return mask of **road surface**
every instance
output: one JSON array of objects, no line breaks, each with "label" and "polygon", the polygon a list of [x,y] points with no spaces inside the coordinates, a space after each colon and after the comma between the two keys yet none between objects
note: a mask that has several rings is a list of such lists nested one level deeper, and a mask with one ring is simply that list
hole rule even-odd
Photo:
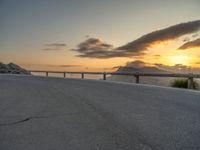
[{"label": "road surface", "polygon": [[200,150],[200,92],[193,91],[142,85],[117,83],[105,81],[101,81],[74,79],[67,79],[47,77],[21,76],[7,75],[0,75],[0,150]]}]

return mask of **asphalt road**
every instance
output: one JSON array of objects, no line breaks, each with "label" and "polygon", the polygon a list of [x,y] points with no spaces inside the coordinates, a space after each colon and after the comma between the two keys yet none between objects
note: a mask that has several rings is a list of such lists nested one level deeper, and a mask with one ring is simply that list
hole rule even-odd
[{"label": "asphalt road", "polygon": [[5,75],[0,75],[0,150],[120,150],[200,150],[200,92],[193,91],[132,84],[127,84],[115,83],[104,81],[54,78]]}]

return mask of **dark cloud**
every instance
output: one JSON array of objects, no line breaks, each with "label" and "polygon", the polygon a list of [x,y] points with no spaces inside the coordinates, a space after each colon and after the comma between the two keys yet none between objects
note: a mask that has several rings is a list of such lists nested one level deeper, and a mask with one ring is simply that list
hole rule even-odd
[{"label": "dark cloud", "polygon": [[129,57],[132,55],[128,52],[123,51],[125,50],[120,50],[114,49],[114,46],[110,44],[105,43],[104,41],[98,38],[90,38],[85,41],[79,44],[77,49],[73,49],[71,50],[76,51],[80,53],[80,54],[76,56],[80,57],[84,57],[97,58],[105,58],[122,57]]},{"label": "dark cloud", "polygon": [[200,47],[200,38],[198,38],[198,39],[184,43],[184,44],[177,49],[182,50],[183,50],[187,49],[192,48]]},{"label": "dark cloud", "polygon": [[104,58],[109,57],[106,55],[111,55],[112,51],[111,50],[113,49],[113,45],[105,43],[104,41],[98,38],[90,38],[85,41],[79,44],[77,49],[73,49],[73,50],[78,52],[80,53],[79,57],[85,57],[100,58]]},{"label": "dark cloud", "polygon": [[145,35],[125,45],[118,48],[117,49],[125,50],[129,52],[135,53],[139,53],[139,54],[143,51],[145,51],[154,44],[169,40],[173,40],[186,34],[192,33],[198,31],[200,28],[200,20],[196,21],[178,24],[164,29],[155,31]]},{"label": "dark cloud", "polygon": [[64,43],[52,43],[48,44],[45,44],[46,49],[45,47],[43,50],[50,51],[63,50],[66,48],[66,44]]},{"label": "dark cloud", "polygon": [[151,46],[157,43],[160,43],[169,40],[173,40],[182,36],[186,34],[194,33],[200,29],[200,20],[196,20],[198,21],[195,21],[184,23],[179,24],[163,29],[152,32],[141,37],[125,45],[121,46],[117,48],[114,48],[113,45],[105,43],[105,42],[97,38],[90,38],[83,42],[83,43],[79,44],[77,49],[72,49],[75,51],[79,52],[80,54],[76,56],[82,57],[97,58],[103,58],[124,57],[135,57],[143,55]]}]

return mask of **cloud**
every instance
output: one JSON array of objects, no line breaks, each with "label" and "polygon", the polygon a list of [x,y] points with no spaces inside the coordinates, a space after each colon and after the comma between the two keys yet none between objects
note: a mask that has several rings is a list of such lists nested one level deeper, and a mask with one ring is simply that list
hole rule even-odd
[{"label": "cloud", "polygon": [[183,40],[183,42],[189,42],[190,40],[190,38],[189,37],[185,37]]},{"label": "cloud", "polygon": [[195,38],[199,36],[199,34],[197,33],[195,34],[193,34],[192,37]]},{"label": "cloud", "polygon": [[67,45],[64,43],[53,43],[49,44],[46,44],[46,46],[49,46],[52,47],[50,46],[55,47],[65,47]]},{"label": "cloud", "polygon": [[177,49],[182,50],[183,50],[187,49],[192,48],[200,47],[200,38],[198,38],[198,39],[184,43],[184,44]]},{"label": "cloud", "polygon": [[79,44],[77,49],[73,49],[71,50],[76,51],[81,54],[77,55],[77,56],[82,57],[86,57],[99,58],[103,58],[107,57],[107,55],[113,51],[109,51],[113,49],[113,45],[105,43],[102,39],[98,38],[91,38],[87,39],[83,42]]},{"label": "cloud", "polygon": [[52,43],[48,44],[45,44],[46,49],[45,47],[43,50],[47,51],[51,51],[64,50],[66,48],[66,44],[64,43]]},{"label": "cloud", "polygon": [[97,58],[104,58],[125,57],[134,57],[143,55],[150,48],[155,44],[170,40],[173,40],[187,34],[193,33],[199,30],[200,30],[200,20],[196,20],[198,21],[193,21],[179,24],[163,29],[152,32],[145,35],[129,43],[116,48],[115,49],[113,45],[105,43],[104,41],[98,38],[90,38],[78,45],[78,49],[72,49],[80,54],[76,56],[82,57]]},{"label": "cloud", "polygon": [[161,57],[161,55],[152,55],[157,58]]},{"label": "cloud", "polygon": [[200,20],[196,20],[198,21],[195,21],[184,23],[179,24],[163,29],[152,32],[141,37],[127,44],[117,48],[118,49],[125,50],[128,52],[136,53],[139,54],[143,51],[145,51],[149,48],[154,44],[159,43],[170,40],[173,40],[186,34],[189,34],[198,31],[200,28]]},{"label": "cloud", "polygon": [[44,65],[47,67],[59,67],[66,68],[77,67],[81,67],[81,65]]},{"label": "cloud", "polygon": [[77,55],[79,57],[99,58],[105,58],[122,57],[128,57],[131,55],[127,52],[126,54],[123,50],[116,50],[112,44],[109,44],[103,41],[102,39],[98,38],[90,38],[79,44],[77,49],[72,49],[72,50],[77,52],[81,54]]}]

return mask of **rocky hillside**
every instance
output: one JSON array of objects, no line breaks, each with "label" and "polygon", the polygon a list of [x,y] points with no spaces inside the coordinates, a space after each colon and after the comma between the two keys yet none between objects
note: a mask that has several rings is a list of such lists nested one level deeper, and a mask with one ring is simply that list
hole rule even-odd
[{"label": "rocky hillside", "polygon": [[29,75],[32,74],[28,71],[13,63],[6,64],[0,63],[0,73],[13,74],[24,74]]}]

